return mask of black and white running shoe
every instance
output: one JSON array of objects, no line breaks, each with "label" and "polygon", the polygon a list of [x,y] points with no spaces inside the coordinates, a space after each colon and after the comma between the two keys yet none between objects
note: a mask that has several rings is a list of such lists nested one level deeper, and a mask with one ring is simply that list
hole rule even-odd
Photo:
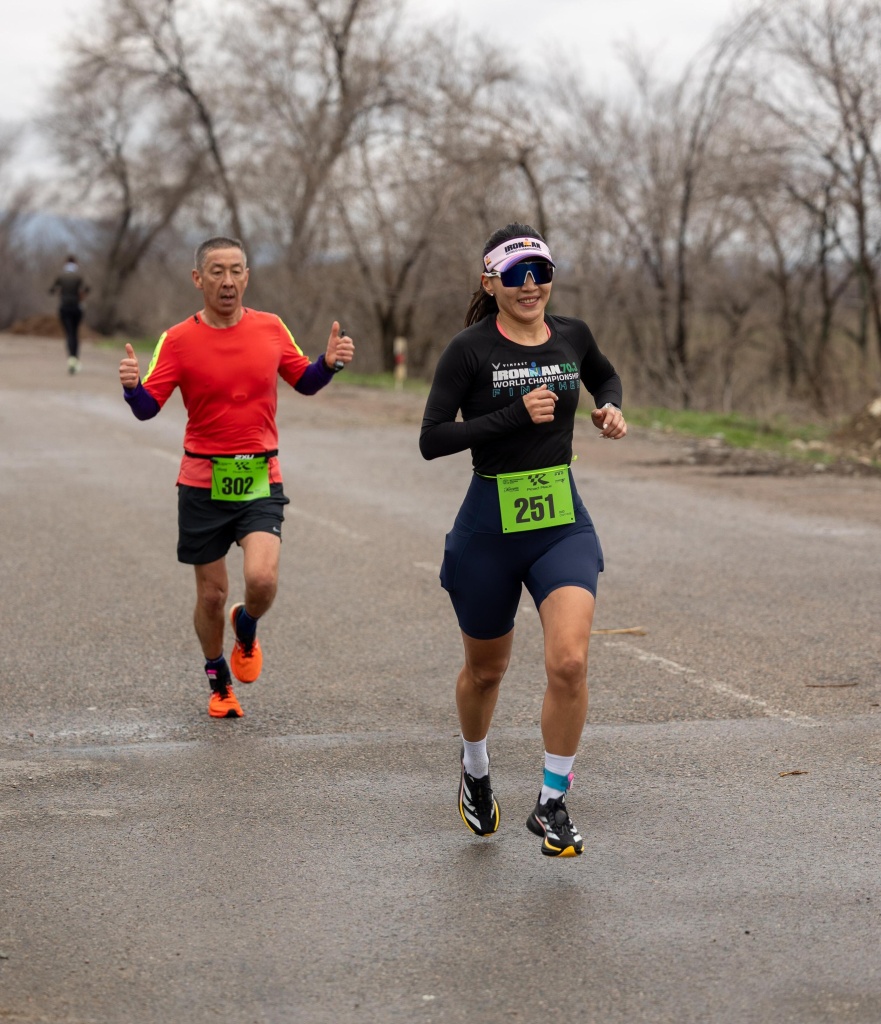
[{"label": "black and white running shoe", "polygon": [[527,820],[526,825],[531,832],[543,838],[541,850],[542,854],[555,857],[570,857],[582,854],[584,845],[582,837],[570,819],[565,803],[565,796],[548,800],[544,805],[539,801]]},{"label": "black and white running shoe", "polygon": [[492,791],[489,774],[480,778],[475,778],[466,771],[462,759],[458,806],[461,817],[470,830],[477,835],[484,836],[494,833],[498,828],[500,817],[499,806]]}]

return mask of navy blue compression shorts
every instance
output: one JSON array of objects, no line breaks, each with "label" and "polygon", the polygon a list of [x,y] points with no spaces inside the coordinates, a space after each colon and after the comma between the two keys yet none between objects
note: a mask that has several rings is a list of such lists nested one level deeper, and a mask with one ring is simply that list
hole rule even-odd
[{"label": "navy blue compression shorts", "polygon": [[449,593],[462,632],[475,639],[496,639],[512,630],[523,584],[528,588],[537,609],[552,591],[564,586],[579,586],[596,596],[598,575],[604,568],[602,550],[591,519],[575,488],[570,471],[575,513],[575,523],[516,533],[503,534],[496,480],[474,475],[452,529],[446,536],[440,582]]}]

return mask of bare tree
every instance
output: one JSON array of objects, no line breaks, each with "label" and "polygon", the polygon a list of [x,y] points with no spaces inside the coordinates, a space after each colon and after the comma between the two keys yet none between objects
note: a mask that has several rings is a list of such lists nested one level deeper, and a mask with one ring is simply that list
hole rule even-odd
[{"label": "bare tree", "polygon": [[[452,52],[441,34],[427,32],[414,49],[419,61],[408,61],[404,102],[385,112],[381,135],[365,137],[355,156],[337,176],[336,209],[367,299],[364,305],[379,331],[382,366],[391,369],[395,336],[409,337],[411,365],[423,366],[431,353],[459,329],[480,268],[479,256],[484,238],[491,230],[512,219],[512,208],[546,230],[543,184],[534,151],[542,149],[540,132],[530,123],[528,111],[505,112],[503,98],[521,85],[519,72],[495,50],[463,44]],[[450,304],[450,295],[461,295],[461,304]]]},{"label": "bare tree", "polygon": [[96,229],[91,244],[103,267],[90,308],[90,320],[95,329],[108,334],[122,327],[135,328],[122,309],[125,288],[156,241],[169,226],[200,184],[207,153],[191,136],[189,120],[178,110],[156,107],[151,92],[116,68],[93,78],[82,64],[74,64],[57,90],[56,111],[45,119],[46,131],[67,171],[59,196],[83,216],[90,216]]},{"label": "bare tree", "polygon": [[601,202],[618,222],[608,227],[623,262],[632,266],[635,260],[642,268],[642,281],[628,274],[631,340],[640,347],[648,385],[656,392],[689,407],[695,400],[691,325],[696,295],[696,276],[718,257],[738,222],[726,197],[724,181],[726,169],[721,154],[732,109],[732,86],[740,62],[760,27],[762,15],[752,12],[725,30],[708,51],[671,86],[659,80],[644,57],[631,51],[627,60],[636,91],[635,103],[615,108],[582,95],[569,102],[570,125],[563,159],[572,174],[586,184],[584,234],[594,238],[593,221]]},{"label": "bare tree", "polygon": [[[644,400],[684,406],[735,405],[770,389],[819,407],[830,402],[830,379],[845,348],[868,380],[881,364],[881,0],[774,0],[730,22],[678,77],[665,82],[639,53],[628,55],[634,95],[616,104],[587,90],[574,72],[559,76],[537,106],[510,98],[539,95],[527,69],[454,30],[413,28],[401,0],[231,0],[210,9],[206,0],[104,0],[98,21],[76,41],[47,125],[64,168],[58,194],[94,226],[92,246],[102,257],[95,321],[106,331],[126,322],[125,292],[147,259],[197,232],[229,229],[244,238],[258,268],[250,295],[265,296],[308,337],[340,314],[374,349],[377,366],[391,366],[395,336],[410,336],[412,364],[425,368],[459,323],[478,271],[468,258],[496,226],[514,219],[532,222],[562,255],[554,295],[555,310],[588,316]],[[0,252],[19,223],[10,213],[0,227]]]},{"label": "bare tree", "polygon": [[[99,31],[84,33],[74,45],[74,64],[82,74],[98,78],[108,74],[112,81],[133,80],[150,89],[160,101],[170,102],[172,97],[180,98],[189,112],[194,128],[202,137],[201,145],[206,154],[205,167],[213,169],[217,188],[224,202],[233,235],[244,238],[244,230],[239,201],[226,150],[234,145],[230,138],[233,123],[223,119],[223,111],[238,110],[229,100],[226,74],[222,63],[210,59],[210,45],[213,41],[204,27],[217,21],[214,7],[211,15],[194,0],[105,0]],[[209,49],[208,58],[199,53],[200,44]],[[199,63],[203,58],[209,65],[199,74]]]},{"label": "bare tree", "polygon": [[15,161],[20,133],[12,129],[2,129],[0,133],[0,189],[4,197],[0,209],[0,272],[4,285],[0,292],[0,329],[9,325],[19,318],[31,312],[34,293],[28,247],[25,234],[32,208],[33,186],[13,180],[11,169]]},{"label": "bare tree", "polygon": [[333,170],[344,154],[373,131],[373,117],[401,100],[396,69],[404,54],[404,44],[398,41],[400,3],[396,0],[243,0],[231,23],[225,44],[231,57],[234,51],[239,76],[236,115],[249,129],[249,154],[241,169],[242,188],[250,195],[250,212],[267,249],[279,255],[292,273],[299,271],[325,230],[324,221],[332,204],[330,193]]},{"label": "bare tree", "polygon": [[[851,280],[857,283],[859,308],[854,322],[840,321],[838,326],[851,336],[865,360],[873,340],[875,354],[881,353],[881,116],[881,72],[878,41],[881,36],[881,2],[868,0],[855,4],[827,0],[819,6],[798,0],[781,6],[769,26],[764,54],[765,89],[758,102],[775,120],[789,142],[794,179],[787,187],[819,231],[816,253],[824,300],[835,303]],[[833,309],[824,309],[823,317],[831,334]]]}]

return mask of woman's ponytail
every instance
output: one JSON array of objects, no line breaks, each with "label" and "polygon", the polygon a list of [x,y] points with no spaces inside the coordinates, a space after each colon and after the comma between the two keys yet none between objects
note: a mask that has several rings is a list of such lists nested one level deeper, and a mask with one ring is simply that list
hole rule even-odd
[{"label": "woman's ponytail", "polygon": [[498,314],[498,306],[495,298],[491,295],[481,286],[477,290],[472,297],[465,318],[465,326],[468,327],[490,315]]}]

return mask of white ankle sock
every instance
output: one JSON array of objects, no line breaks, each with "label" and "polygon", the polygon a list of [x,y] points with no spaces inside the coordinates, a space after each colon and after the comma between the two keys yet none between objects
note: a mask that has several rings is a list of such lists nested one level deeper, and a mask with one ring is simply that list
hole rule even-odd
[{"label": "white ankle sock", "polygon": [[465,769],[473,778],[481,778],[487,775],[489,770],[489,763],[486,738],[474,742],[468,741],[463,738],[464,751],[463,760]]}]

